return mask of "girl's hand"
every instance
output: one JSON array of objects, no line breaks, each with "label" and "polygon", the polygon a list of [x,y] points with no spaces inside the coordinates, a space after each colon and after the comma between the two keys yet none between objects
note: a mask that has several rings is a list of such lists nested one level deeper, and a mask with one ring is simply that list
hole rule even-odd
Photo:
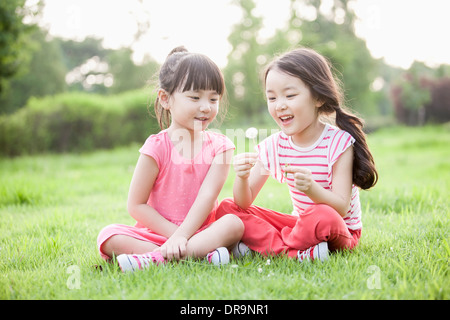
[{"label": "girl's hand", "polygon": [[175,235],[171,237],[161,246],[161,247],[156,250],[160,251],[163,257],[168,260],[173,260],[171,259],[179,260],[185,257],[186,255],[186,246],[188,241],[185,237],[181,236],[177,236]]},{"label": "girl's hand", "polygon": [[300,191],[306,193],[311,189],[314,180],[313,180],[311,171],[308,169],[300,167],[298,167],[294,168],[290,166],[283,170],[287,173],[289,173],[293,174],[294,180],[294,186]]},{"label": "girl's hand", "polygon": [[242,179],[248,179],[251,170],[256,163],[258,157],[258,153],[243,153],[235,156],[233,160],[233,167],[236,174],[236,175]]}]

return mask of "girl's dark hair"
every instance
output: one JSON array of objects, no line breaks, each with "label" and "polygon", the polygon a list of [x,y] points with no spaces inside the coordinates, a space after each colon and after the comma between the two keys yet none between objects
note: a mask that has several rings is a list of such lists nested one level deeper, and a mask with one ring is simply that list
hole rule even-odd
[{"label": "girl's dark hair", "polygon": [[342,92],[338,84],[340,82],[333,75],[331,70],[332,66],[324,57],[312,49],[300,48],[287,53],[272,62],[267,68],[264,75],[265,82],[270,70],[277,69],[290,75],[301,79],[310,89],[314,98],[323,103],[318,109],[319,115],[335,115],[335,122],[338,127],[352,135],[356,140],[354,144],[353,183],[363,189],[368,189],[374,186],[377,182],[378,176],[373,157],[368,147],[365,134],[363,131],[363,120],[343,108],[342,104],[343,96]]},{"label": "girl's dark hair", "polygon": [[[217,92],[221,98],[225,95],[225,84],[223,75],[219,68],[211,59],[204,55],[195,53],[190,53],[183,45],[172,50],[161,67],[159,75],[159,88],[165,90],[170,97],[175,91],[179,91],[183,92],[191,90],[213,90]],[[157,96],[154,106],[156,116],[161,129],[167,128],[170,124],[171,118],[169,110],[163,109]]]}]

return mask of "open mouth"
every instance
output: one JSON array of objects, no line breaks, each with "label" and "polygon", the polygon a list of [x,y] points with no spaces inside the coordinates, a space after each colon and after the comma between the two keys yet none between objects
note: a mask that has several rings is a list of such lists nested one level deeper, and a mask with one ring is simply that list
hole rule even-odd
[{"label": "open mouth", "polygon": [[295,116],[289,115],[285,115],[287,116],[282,116],[278,118],[280,119],[282,123],[286,123],[290,122],[293,118]]},{"label": "open mouth", "polygon": [[198,121],[204,122],[209,120],[209,118],[205,117],[195,117],[195,120]]}]

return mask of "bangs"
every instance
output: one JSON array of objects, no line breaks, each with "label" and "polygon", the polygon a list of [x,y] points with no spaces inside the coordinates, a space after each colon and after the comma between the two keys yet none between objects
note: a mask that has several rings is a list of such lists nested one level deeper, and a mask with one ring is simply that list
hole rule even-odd
[{"label": "bangs", "polygon": [[208,57],[198,54],[189,54],[180,62],[179,69],[179,74],[183,74],[186,76],[182,79],[179,79],[178,83],[174,87],[182,92],[191,90],[195,91],[202,90],[209,90],[216,91],[221,96],[223,96],[225,89],[225,85],[222,73],[216,65]]}]

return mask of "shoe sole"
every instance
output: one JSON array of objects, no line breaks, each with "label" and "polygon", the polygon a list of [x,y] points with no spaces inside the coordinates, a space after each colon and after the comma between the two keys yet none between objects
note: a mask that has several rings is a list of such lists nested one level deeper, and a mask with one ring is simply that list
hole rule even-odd
[{"label": "shoe sole", "polygon": [[325,261],[328,260],[329,255],[328,246],[327,242],[322,242],[317,245],[318,249],[317,254],[317,259],[321,261]]}]

